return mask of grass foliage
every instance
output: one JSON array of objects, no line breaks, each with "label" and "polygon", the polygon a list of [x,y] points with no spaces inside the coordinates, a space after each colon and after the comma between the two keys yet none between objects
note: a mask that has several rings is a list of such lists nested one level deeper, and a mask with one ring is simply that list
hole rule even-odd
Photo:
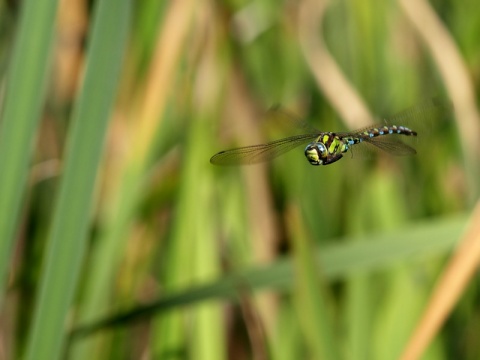
[{"label": "grass foliage", "polygon": [[[81,1],[28,0],[0,4],[2,103],[0,126],[0,358],[51,359],[246,359],[476,359],[480,353],[478,291],[475,270],[480,260],[477,201],[479,193],[478,97],[480,48],[477,43],[480,21],[475,1],[339,1],[322,2],[170,1]],[[394,158],[383,154],[364,159],[347,156],[330,166],[312,167],[297,148],[267,164],[239,167],[214,167],[208,159],[219,150],[268,141],[262,130],[265,111],[277,103],[323,131],[338,131],[362,126],[376,117],[388,116],[437,95],[451,99],[455,109],[441,126],[433,126],[427,137],[419,138],[419,156]],[[420,27],[415,19],[417,12],[427,19]],[[440,58],[436,48],[445,49]]]}]

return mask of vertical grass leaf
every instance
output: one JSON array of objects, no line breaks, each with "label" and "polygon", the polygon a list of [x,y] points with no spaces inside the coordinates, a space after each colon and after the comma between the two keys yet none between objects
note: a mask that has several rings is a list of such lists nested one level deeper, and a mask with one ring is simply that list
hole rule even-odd
[{"label": "vertical grass leaf", "polygon": [[87,233],[92,205],[95,180],[98,166],[102,153],[103,144],[111,107],[115,96],[129,25],[130,1],[101,0],[97,2],[90,37],[90,42],[83,86],[73,112],[72,126],[67,143],[64,170],[49,239],[40,290],[27,349],[27,359],[56,359],[60,357],[62,345],[65,338],[65,321],[70,304],[74,296],[78,275],[86,245]]}]

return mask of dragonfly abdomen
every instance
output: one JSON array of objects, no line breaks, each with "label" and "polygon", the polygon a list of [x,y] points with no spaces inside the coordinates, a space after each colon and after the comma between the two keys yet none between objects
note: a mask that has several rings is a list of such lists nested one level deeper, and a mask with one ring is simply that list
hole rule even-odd
[{"label": "dragonfly abdomen", "polygon": [[379,127],[373,127],[365,130],[356,134],[360,136],[355,140],[359,140],[356,143],[360,142],[366,137],[370,138],[380,136],[386,135],[397,134],[409,136],[417,136],[417,133],[407,127],[403,126],[392,125],[390,126],[387,125]]}]

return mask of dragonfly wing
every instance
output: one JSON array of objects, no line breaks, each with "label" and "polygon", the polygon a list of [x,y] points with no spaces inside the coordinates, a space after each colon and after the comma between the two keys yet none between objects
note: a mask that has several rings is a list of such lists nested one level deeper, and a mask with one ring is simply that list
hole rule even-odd
[{"label": "dragonfly wing", "polygon": [[429,133],[436,128],[443,127],[447,123],[446,121],[452,113],[453,107],[452,103],[448,100],[440,97],[436,97],[426,100],[416,105],[384,120],[384,123],[388,125],[402,125],[416,131],[420,135],[424,135]]},{"label": "dragonfly wing", "polygon": [[[391,155],[398,156],[403,156],[414,155],[417,153],[415,149],[396,138],[400,135],[393,134],[391,135],[387,135],[380,137],[371,138],[367,137],[363,137],[361,142],[352,146],[348,152],[352,155],[343,157],[354,159],[370,159],[383,152],[386,152]],[[408,137],[404,140],[412,141],[412,137]]]},{"label": "dragonfly wing", "polygon": [[262,127],[268,131],[270,127],[274,129],[278,132],[285,134],[293,135],[312,134],[318,134],[319,130],[312,126],[307,122],[300,119],[298,117],[282,107],[277,105],[270,108],[265,114],[263,122]]},{"label": "dragonfly wing", "polygon": [[229,165],[235,165],[254,164],[263,162],[277,157],[289,151],[302,144],[313,141],[320,134],[303,134],[274,141],[264,144],[241,147],[219,152],[210,159],[210,162],[215,165],[220,165],[224,166]]},{"label": "dragonfly wing", "polygon": [[382,150],[392,155],[398,156],[413,155],[417,153],[415,149],[408,145],[397,139],[392,138],[393,135],[388,135],[384,137],[366,138],[364,140],[365,143],[373,145]]},{"label": "dragonfly wing", "polygon": [[445,125],[445,120],[451,115],[453,108],[452,103],[447,100],[440,97],[436,97],[431,99],[424,101],[393,116],[386,118],[380,122],[357,129],[351,132],[339,132],[337,133],[340,137],[347,136],[354,134],[359,134],[365,131],[368,131],[373,128],[379,128],[386,125],[389,126],[395,125],[400,126],[404,126],[416,132],[423,137],[434,129]]}]

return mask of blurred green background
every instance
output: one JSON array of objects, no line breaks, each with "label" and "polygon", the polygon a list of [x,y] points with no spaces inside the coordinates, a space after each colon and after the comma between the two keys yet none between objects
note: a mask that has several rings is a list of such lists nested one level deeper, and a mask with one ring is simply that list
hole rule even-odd
[{"label": "blurred green background", "polygon": [[[219,1],[11,0],[0,4],[0,56],[2,115],[0,126],[0,358],[56,359],[479,359],[480,289],[475,271],[479,256],[467,229],[480,221],[473,211],[479,193],[480,119],[477,108],[480,79],[480,18],[477,1],[425,0]],[[419,156],[406,158],[381,155],[369,159],[345,158],[331,166],[312,167],[305,159],[301,147],[265,164],[239,167],[215,167],[208,160],[220,150],[267,141],[261,132],[262,114],[277,103],[324,131],[352,130],[438,95],[451,99],[455,113],[445,115],[448,124],[432,128],[427,137],[418,139]],[[434,302],[452,296],[452,309]],[[433,327],[423,327],[421,319],[433,319]]]}]

